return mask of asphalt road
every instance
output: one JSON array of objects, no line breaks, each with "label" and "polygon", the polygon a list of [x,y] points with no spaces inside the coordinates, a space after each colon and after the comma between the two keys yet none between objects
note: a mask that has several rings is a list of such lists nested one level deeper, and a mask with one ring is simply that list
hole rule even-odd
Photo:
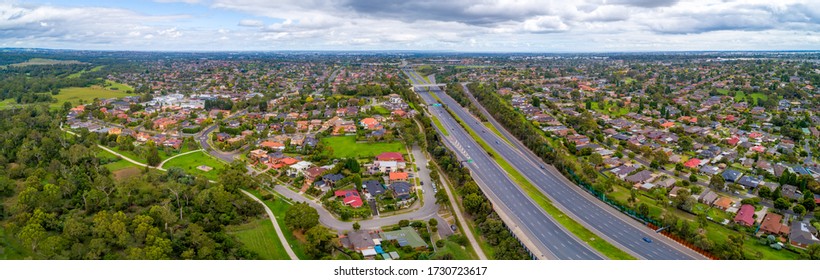
[{"label": "asphalt road", "polygon": [[[554,168],[545,164],[495,122],[496,128],[507,136],[511,142],[515,143],[517,147],[512,147],[482,124],[479,120],[462,107],[453,99],[442,92],[439,96],[442,102],[446,105],[471,127],[493,149],[546,194],[562,208],[567,210],[577,220],[606,239],[640,258],[649,259],[700,259],[704,257],[685,247],[651,230],[640,223],[608,206],[565,178]],[[641,239],[647,237],[657,242],[647,243]]]},{"label": "asphalt road", "polygon": [[[219,127],[217,123],[214,124],[197,134],[196,133],[196,138],[200,143],[201,147],[212,155],[221,159],[227,162],[232,162],[234,158],[239,152],[228,153],[219,151],[211,146],[208,142],[208,135],[214,131]],[[225,119],[226,120],[232,119],[244,115],[248,110],[242,110],[232,115]]]},{"label": "asphalt road", "polygon": [[[430,113],[437,117],[448,132],[449,136],[444,137],[445,141],[462,160],[472,159],[472,163],[466,163],[468,167],[486,195],[494,202],[494,209],[510,217],[513,221],[509,226],[513,231],[520,230],[526,236],[519,236],[520,239],[525,239],[535,247],[529,249],[535,252],[541,252],[536,257],[540,259],[603,259],[603,257],[572,235],[559,225],[527,196],[506,176],[504,172],[494,161],[446,111],[443,107],[428,106]],[[432,96],[423,90],[419,90],[419,95],[429,104],[437,103]],[[412,79],[414,83],[422,82],[417,73]],[[435,93],[440,96],[444,94],[439,90]]]}]

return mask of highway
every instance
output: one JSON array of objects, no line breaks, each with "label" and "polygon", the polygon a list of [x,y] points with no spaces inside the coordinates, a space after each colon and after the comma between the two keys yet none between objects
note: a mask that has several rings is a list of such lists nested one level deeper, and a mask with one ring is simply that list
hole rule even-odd
[{"label": "highway", "polygon": [[[442,136],[449,148],[457,154],[461,160],[472,160],[472,162],[465,162],[484,193],[493,203],[494,208],[510,227],[535,255],[539,259],[604,259],[599,253],[593,250],[564,229],[538,206],[516,186],[495,162],[447,112],[443,107],[435,106],[428,106],[429,112],[440,120],[442,124],[448,132],[450,136]],[[419,95],[429,104],[437,103],[426,90],[418,90]],[[419,82],[421,77],[409,75],[414,82]],[[440,90],[432,88],[437,95],[445,95]]]},{"label": "highway", "polygon": [[[704,259],[703,256],[655,232],[642,224],[610,207],[565,178],[557,169],[544,163],[489,116],[486,111],[484,112],[498,130],[505,134],[516,147],[510,145],[483,125],[479,120],[446,94],[439,94],[439,98],[493,149],[552,200],[567,214],[603,238],[636,257],[644,259],[659,259],[668,260],[691,259]],[[642,237],[649,237],[653,242],[645,242]],[[477,106],[483,109],[481,105],[473,99]],[[467,91],[468,96],[472,95]]]}]

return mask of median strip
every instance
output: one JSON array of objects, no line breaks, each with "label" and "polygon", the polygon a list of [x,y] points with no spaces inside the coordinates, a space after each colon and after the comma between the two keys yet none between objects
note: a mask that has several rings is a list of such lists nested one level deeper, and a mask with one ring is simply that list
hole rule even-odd
[{"label": "median strip", "polygon": [[610,259],[623,260],[635,260],[636,258],[601,238],[591,231],[569,217],[551,203],[552,202],[521,174],[507,162],[495,157],[492,149],[468,126],[453,112],[447,107],[448,113],[461,125],[482,148],[490,154],[493,159],[504,171],[510,175],[511,179],[523,189],[525,193],[529,196],[547,213],[573,234],[591,247]]}]

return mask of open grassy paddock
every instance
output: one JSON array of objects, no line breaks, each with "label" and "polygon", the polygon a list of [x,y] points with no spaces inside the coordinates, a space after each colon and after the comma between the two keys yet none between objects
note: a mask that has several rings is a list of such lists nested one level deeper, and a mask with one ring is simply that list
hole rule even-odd
[{"label": "open grassy paddock", "polygon": [[[216,180],[220,169],[224,168],[224,163],[200,151],[175,158],[165,163],[162,167],[166,169],[174,167],[180,168],[190,174],[199,175],[212,180]],[[205,165],[214,168],[207,172],[197,169],[201,165]]]},{"label": "open grassy paddock", "polygon": [[226,228],[227,233],[234,236],[244,244],[246,248],[258,254],[261,260],[288,260],[290,259],[281,243],[271,222],[267,217],[263,217],[242,225],[230,226]]},{"label": "open grassy paddock", "polygon": [[326,137],[321,140],[326,146],[330,146],[333,150],[333,156],[340,158],[371,158],[383,152],[396,152],[405,153],[406,151],[404,144],[398,141],[390,142],[378,142],[374,143],[362,142],[360,143],[356,141],[355,136],[338,136],[334,137]]}]

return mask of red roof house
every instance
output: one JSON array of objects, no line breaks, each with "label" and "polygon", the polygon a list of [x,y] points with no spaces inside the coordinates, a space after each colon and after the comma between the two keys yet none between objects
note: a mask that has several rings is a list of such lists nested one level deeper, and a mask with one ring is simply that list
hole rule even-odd
[{"label": "red roof house", "polygon": [[362,200],[358,192],[354,189],[347,190],[338,190],[333,193],[337,197],[343,197],[343,204],[348,205],[355,208],[361,207],[363,204]]},{"label": "red roof house", "polygon": [[749,226],[753,226],[755,222],[753,217],[755,208],[749,204],[745,204],[741,206],[734,219],[734,222],[740,225]]},{"label": "red roof house", "polygon": [[391,161],[404,162],[404,160],[402,154],[397,152],[384,152],[377,156],[376,155],[376,160],[383,161]]},{"label": "red roof house", "polygon": [[702,161],[696,158],[691,158],[693,159],[690,159],[686,162],[684,164],[685,167],[690,168],[697,168],[700,164],[701,162]]},{"label": "red roof house", "polygon": [[732,138],[727,139],[727,143],[732,146],[733,146],[737,145],[740,140],[737,136],[733,136]]}]

